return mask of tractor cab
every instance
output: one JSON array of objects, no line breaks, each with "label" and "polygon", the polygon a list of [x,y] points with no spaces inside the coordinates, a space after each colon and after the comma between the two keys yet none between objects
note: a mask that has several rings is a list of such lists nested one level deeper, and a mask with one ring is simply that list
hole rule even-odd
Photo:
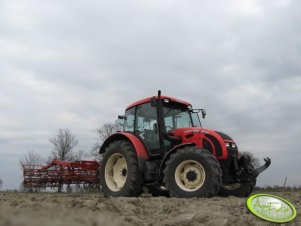
[{"label": "tractor cab", "polygon": [[123,124],[123,132],[133,133],[136,136],[142,141],[151,157],[160,157],[174,146],[182,142],[182,136],[185,130],[193,128],[201,128],[201,122],[198,114],[201,110],[203,118],[205,117],[206,113],[204,109],[193,109],[190,103],[166,96],[160,96],[158,97],[151,97],[135,102],[127,107],[124,116],[119,116],[119,119],[124,120],[119,124]]}]

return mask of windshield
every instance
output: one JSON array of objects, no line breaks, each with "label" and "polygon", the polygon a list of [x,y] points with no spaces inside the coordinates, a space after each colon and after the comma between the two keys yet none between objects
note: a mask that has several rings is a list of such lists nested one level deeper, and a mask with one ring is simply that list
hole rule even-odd
[{"label": "windshield", "polygon": [[180,128],[199,127],[201,126],[199,118],[197,113],[192,111],[187,108],[176,106],[168,105],[167,107],[166,104],[163,108],[165,125],[168,131],[170,129]]}]

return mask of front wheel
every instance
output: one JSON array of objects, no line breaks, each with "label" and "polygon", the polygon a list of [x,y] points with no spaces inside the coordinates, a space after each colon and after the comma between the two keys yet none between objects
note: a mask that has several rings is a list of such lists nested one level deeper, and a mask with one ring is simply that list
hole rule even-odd
[{"label": "front wheel", "polygon": [[206,150],[198,148],[194,146],[187,146],[180,149],[170,156],[170,159],[167,161],[166,166],[163,172],[164,174],[164,180],[165,185],[171,196],[176,197],[190,198],[195,197],[210,197],[218,193],[221,182],[221,171],[220,166],[218,162],[214,156]]},{"label": "front wheel", "polygon": [[100,170],[100,181],[102,188],[103,193],[108,196],[138,196],[142,193],[143,189],[142,185],[143,181],[141,174],[138,167],[138,162],[135,150],[129,141],[115,141],[108,146],[105,151],[103,158],[102,164]]}]

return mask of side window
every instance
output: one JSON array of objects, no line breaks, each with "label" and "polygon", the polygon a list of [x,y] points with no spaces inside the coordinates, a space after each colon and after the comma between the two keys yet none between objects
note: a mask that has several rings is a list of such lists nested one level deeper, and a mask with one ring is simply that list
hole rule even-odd
[{"label": "side window", "polygon": [[135,129],[135,132],[141,132],[144,130],[153,130],[157,123],[157,117],[156,108],[151,106],[150,103],[148,103],[138,106],[137,107],[136,117],[137,117]]},{"label": "side window", "polygon": [[133,132],[134,132],[134,127],[135,111],[135,107],[132,108],[127,110],[125,115],[126,117],[124,128],[124,131]]}]

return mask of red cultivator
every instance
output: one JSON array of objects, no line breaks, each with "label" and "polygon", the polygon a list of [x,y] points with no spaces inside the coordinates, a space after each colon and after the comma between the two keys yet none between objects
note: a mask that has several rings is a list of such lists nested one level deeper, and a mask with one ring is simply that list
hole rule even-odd
[{"label": "red cultivator", "polygon": [[71,162],[55,160],[46,166],[36,165],[23,165],[23,173],[24,181],[23,183],[25,187],[38,187],[42,188],[49,187],[56,187],[60,185],[67,184],[74,184],[99,185],[99,175],[98,171],[100,166],[98,162],[94,161],[87,161]]}]

